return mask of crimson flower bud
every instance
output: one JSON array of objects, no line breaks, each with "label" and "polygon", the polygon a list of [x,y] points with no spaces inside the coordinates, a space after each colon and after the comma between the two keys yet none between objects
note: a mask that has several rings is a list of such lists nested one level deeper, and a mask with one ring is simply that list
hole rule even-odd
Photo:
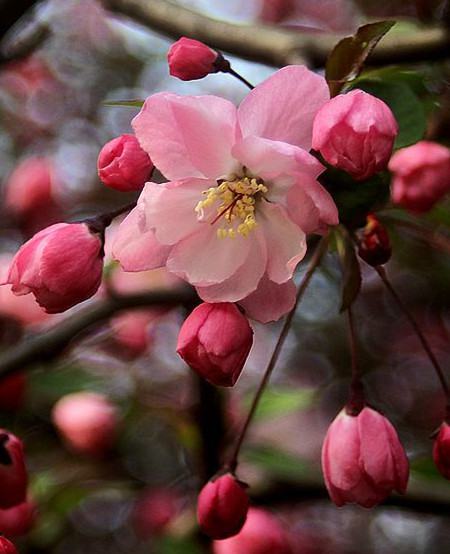
[{"label": "crimson flower bud", "polygon": [[171,75],[185,81],[200,79],[211,73],[217,72],[218,68],[215,63],[219,55],[218,53],[199,41],[185,37],[182,37],[170,47],[168,54],[169,71]]},{"label": "crimson flower bud", "polygon": [[0,533],[13,538],[25,535],[31,530],[36,521],[37,509],[36,504],[31,500],[27,500],[22,503],[7,509],[0,509]]},{"label": "crimson flower bud", "polygon": [[339,507],[347,503],[356,503],[368,509],[383,501],[395,488],[400,494],[406,491],[409,473],[409,467],[407,458],[394,427],[383,415],[365,406],[357,415],[349,415],[345,409],[341,411],[329,427],[322,449],[322,468],[327,489],[333,502]]},{"label": "crimson flower bud", "polygon": [[431,209],[434,204],[450,191],[450,149],[440,144],[429,141],[421,141],[413,145],[402,149],[393,155],[389,163],[389,169],[394,173],[391,188],[391,193],[393,202],[415,213],[422,213]]},{"label": "crimson flower bud", "polygon": [[214,554],[291,554],[293,552],[290,539],[288,534],[274,515],[265,510],[257,508],[250,508],[248,512],[247,519],[240,533],[233,537],[222,541],[215,541],[213,544],[213,550]]},{"label": "crimson flower bud", "polygon": [[246,318],[233,303],[203,303],[196,307],[184,322],[179,333],[177,345],[177,352],[191,368],[212,384],[220,386],[233,386],[239,377],[253,342],[253,332]]},{"label": "crimson flower bud", "polygon": [[248,509],[249,501],[246,491],[246,485],[239,481],[230,473],[226,473],[209,481],[203,488],[199,494],[197,510],[198,521],[202,532],[214,539],[224,539],[237,534],[241,529],[246,519]]},{"label": "crimson flower bud", "polygon": [[33,293],[39,305],[45,309],[47,313],[59,313],[91,297],[97,290],[101,282],[103,265],[103,253],[102,242],[98,234],[92,232],[85,223],[58,223],[43,230],[35,235],[21,247],[12,260],[6,283],[11,284],[13,292],[17,295]]},{"label": "crimson flower bud", "polygon": [[26,378],[24,373],[20,373],[18,372],[0,380],[0,410],[9,411],[17,411],[23,404],[26,386]]},{"label": "crimson flower bud", "polygon": [[364,180],[386,168],[392,151],[395,138],[398,132],[398,125],[389,107],[381,100],[360,90],[354,90],[348,93],[336,96],[326,103],[318,112],[314,120],[312,145],[314,149],[318,150],[329,164],[347,172],[357,180]]},{"label": "crimson flower bud", "polygon": [[99,153],[97,165],[99,178],[108,187],[125,192],[137,190],[141,189],[145,183],[149,178],[154,166],[149,156],[141,147],[136,137],[130,134],[124,134],[115,138],[104,145]]},{"label": "crimson flower bud", "polygon": [[17,550],[14,545],[14,544],[4,537],[0,536],[0,554],[18,554]]},{"label": "crimson flower bud", "polygon": [[445,478],[450,480],[450,426],[447,422],[443,422],[440,428],[439,432],[434,441],[433,452],[433,458],[436,466],[439,471]]},{"label": "crimson flower bud", "polygon": [[64,396],[57,402],[53,409],[52,418],[55,425],[69,447],[76,452],[93,456],[102,456],[111,448],[115,440],[118,423],[118,415],[116,407],[103,395],[91,392],[79,392]]},{"label": "crimson flower bud", "polygon": [[376,266],[384,264],[390,259],[392,251],[389,236],[385,228],[372,213],[367,216],[367,223],[359,240],[358,251],[360,257],[367,263],[372,266]]},{"label": "crimson flower bud", "polygon": [[137,535],[144,540],[154,536],[162,535],[167,529],[175,518],[179,515],[182,505],[182,496],[176,491],[169,488],[160,488],[146,491],[136,502],[132,514],[132,521],[134,529]]},{"label": "crimson flower bud", "polygon": [[0,508],[9,508],[21,503],[25,500],[28,481],[27,471],[25,467],[23,447],[21,440],[11,433],[3,429],[0,429]]}]

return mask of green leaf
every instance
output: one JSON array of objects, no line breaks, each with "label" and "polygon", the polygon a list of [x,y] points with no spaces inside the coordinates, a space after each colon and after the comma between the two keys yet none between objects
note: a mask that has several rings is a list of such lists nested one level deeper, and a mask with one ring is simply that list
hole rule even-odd
[{"label": "green leaf", "polygon": [[[315,398],[315,391],[311,389],[292,389],[275,387],[266,390],[260,401],[257,411],[254,418],[259,421],[273,418],[282,415],[297,411],[306,409],[312,406]],[[249,407],[254,396],[249,396],[245,401],[246,406]]]},{"label": "green leaf", "polygon": [[108,100],[103,102],[104,105],[113,107],[118,106],[133,107],[137,107],[141,108],[144,104],[144,100],[136,99],[132,99],[128,100]]},{"label": "green leaf", "polygon": [[356,254],[354,245],[347,231],[340,226],[335,233],[335,237],[336,245],[342,268],[342,299],[340,309],[341,312],[349,308],[356,298],[361,288],[361,272],[359,262]]},{"label": "green leaf", "polygon": [[392,27],[396,23],[393,21],[382,21],[361,26],[354,36],[347,37],[341,40],[334,48],[330,54],[327,61],[325,74],[330,90],[331,95],[334,96],[340,92],[345,83],[357,77],[360,72],[365,61],[380,40]]},{"label": "green leaf", "polygon": [[244,455],[246,461],[250,463],[261,467],[275,477],[286,480],[296,481],[302,479],[306,476],[313,474],[313,470],[309,464],[296,456],[272,447],[262,446],[254,446],[246,448]]},{"label": "green leaf", "polygon": [[156,548],[151,551],[157,552],[160,554],[178,554],[182,552],[184,554],[201,554],[203,551],[199,544],[195,542],[190,538],[182,537],[166,536],[155,541],[155,546]]}]

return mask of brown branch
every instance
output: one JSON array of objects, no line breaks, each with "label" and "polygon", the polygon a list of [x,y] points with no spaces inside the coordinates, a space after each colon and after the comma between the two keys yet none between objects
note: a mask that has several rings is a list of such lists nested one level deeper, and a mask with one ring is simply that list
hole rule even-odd
[{"label": "brown branch", "polygon": [[[215,19],[181,6],[170,0],[102,0],[104,7],[108,9],[129,17],[145,26],[175,39],[186,36],[198,39],[217,49],[222,50],[240,57],[277,66],[281,66],[291,63],[305,63],[314,67],[323,67],[330,51],[342,36],[334,34],[309,35],[298,31],[265,25],[237,24]],[[444,28],[429,28],[410,34],[390,34],[382,40],[370,57],[369,63],[373,65],[392,63],[419,62],[424,60],[450,58],[450,37]]]}]

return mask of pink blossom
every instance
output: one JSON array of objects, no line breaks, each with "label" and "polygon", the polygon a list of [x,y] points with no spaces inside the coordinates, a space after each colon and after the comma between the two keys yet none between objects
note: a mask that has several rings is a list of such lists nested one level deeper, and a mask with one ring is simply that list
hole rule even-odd
[{"label": "pink blossom", "polygon": [[11,542],[6,538],[2,536],[0,536],[0,554],[18,554],[17,550],[13,543]]},{"label": "pink blossom", "polygon": [[148,348],[152,341],[150,326],[161,316],[156,310],[132,310],[123,312],[112,318],[110,323],[114,338],[121,348],[126,350],[127,355],[138,356],[144,353]]},{"label": "pink blossom", "polygon": [[147,153],[143,151],[134,135],[128,134],[124,134],[115,138],[104,145],[99,153],[97,165],[99,177],[104,184],[111,188],[126,192],[127,191],[140,190],[150,175],[153,168],[153,165]]},{"label": "pink blossom", "polygon": [[386,168],[391,154],[395,138],[398,132],[398,125],[389,107],[381,100],[361,90],[354,90],[348,93],[339,95],[333,98],[320,109],[314,121],[313,136],[312,142],[313,148],[319,151],[328,163],[349,173],[357,180],[364,180]]},{"label": "pink blossom", "polygon": [[200,41],[184,37],[182,37],[170,47],[168,54],[168,59],[170,75],[177,77],[182,80],[193,80],[200,79],[213,72],[217,72],[217,68],[214,66],[219,54]]},{"label": "pink blossom", "polygon": [[7,509],[0,509],[0,533],[7,535],[9,537],[16,537],[26,535],[31,529],[35,523],[37,514],[37,507],[34,501],[30,500],[25,500],[27,501]]},{"label": "pink blossom", "polygon": [[86,224],[80,223],[60,223],[51,226],[39,232],[21,247],[13,259],[9,271],[5,284],[11,284],[13,292],[18,295],[24,295],[32,292],[39,304],[49,313],[59,313],[92,296],[97,290],[101,282],[103,265],[102,254],[102,242],[98,234],[92,232]]},{"label": "pink blossom", "polygon": [[450,426],[447,422],[443,422],[440,428],[439,432],[434,441],[433,450],[433,458],[436,466],[439,471],[445,478],[450,480]]},{"label": "pink blossom", "polygon": [[339,507],[347,503],[356,503],[367,508],[372,507],[381,502],[394,490],[405,493],[409,474],[408,460],[394,428],[386,418],[371,408],[365,407],[357,416],[350,415],[343,409],[329,427],[322,449],[322,467],[327,488],[333,502]]},{"label": "pink blossom", "polygon": [[28,475],[25,467],[23,447],[22,441],[14,435],[3,429],[0,429],[0,508],[9,508],[21,503],[25,500],[28,481]]},{"label": "pink blossom", "polygon": [[207,302],[238,302],[245,307],[248,315],[264,322],[276,320],[292,308],[295,300],[295,288],[292,283],[293,272],[306,251],[305,233],[325,232],[328,226],[338,223],[337,209],[330,195],[316,180],[324,168],[308,151],[311,146],[312,124],[315,113],[329,98],[326,80],[301,66],[289,66],[280,70],[249,93],[238,109],[227,100],[213,96],[180,96],[169,93],[159,93],[148,98],[143,108],[133,121],[134,130],[142,148],[148,152],[157,168],[171,181],[163,184],[147,183],[136,207],[122,223],[113,250],[126,271],[139,271],[165,265],[169,271],[195,286],[200,297]]},{"label": "pink blossom", "polygon": [[440,144],[429,141],[421,141],[413,145],[402,149],[393,155],[389,163],[389,168],[394,174],[391,187],[393,202],[413,212],[422,213],[431,209],[434,204],[450,191],[450,149]]},{"label": "pink blossom", "polygon": [[182,505],[182,498],[178,492],[171,488],[158,488],[145,491],[137,500],[134,506],[132,514],[132,519],[133,527],[137,535],[144,540],[156,535],[164,533],[173,520],[179,515]]}]

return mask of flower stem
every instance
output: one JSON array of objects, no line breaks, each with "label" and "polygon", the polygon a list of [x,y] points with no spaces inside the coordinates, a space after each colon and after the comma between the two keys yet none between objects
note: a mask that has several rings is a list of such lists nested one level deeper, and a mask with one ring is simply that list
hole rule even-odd
[{"label": "flower stem", "polygon": [[307,270],[298,289],[294,306],[287,316],[282,328],[273,352],[256,393],[246,419],[240,432],[237,439],[229,461],[226,465],[233,473],[238,465],[238,457],[249,427],[252,420],[255,414],[260,400],[268,383],[281,351],[287,336],[297,307],[300,302],[307,287],[313,275],[328,247],[328,237],[324,236],[321,240],[316,249],[312,257]]},{"label": "flower stem", "polygon": [[358,415],[364,406],[364,391],[361,379],[357,353],[356,337],[353,314],[351,307],[350,305],[347,309],[347,313],[349,336],[349,340],[351,356],[352,378],[350,386],[350,391],[349,400],[346,407],[346,411],[351,415]]},{"label": "flower stem", "polygon": [[233,69],[231,67],[225,72],[231,75],[240,81],[244,84],[251,90],[253,90],[255,87],[247,80]]},{"label": "flower stem", "polygon": [[122,207],[112,211],[89,218],[85,219],[83,222],[87,224],[93,231],[101,233],[104,232],[105,228],[109,226],[115,218],[131,210],[136,206],[136,202],[133,202]]}]

